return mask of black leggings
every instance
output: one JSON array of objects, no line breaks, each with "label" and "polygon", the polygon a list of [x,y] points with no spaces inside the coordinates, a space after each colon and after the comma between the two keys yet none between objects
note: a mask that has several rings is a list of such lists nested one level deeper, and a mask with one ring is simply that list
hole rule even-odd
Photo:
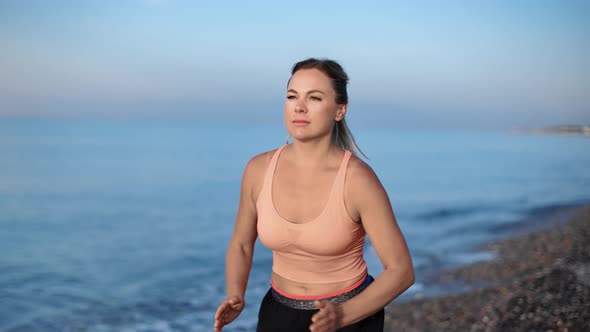
[{"label": "black leggings", "polygon": [[[262,301],[259,312],[258,321],[257,332],[309,332],[309,328],[311,324],[311,318],[318,310],[312,310],[294,309],[280,303],[276,300],[272,294],[272,289],[269,289]],[[341,332],[382,332],[384,327],[384,309],[381,310],[370,316],[352,325],[337,330]]]}]

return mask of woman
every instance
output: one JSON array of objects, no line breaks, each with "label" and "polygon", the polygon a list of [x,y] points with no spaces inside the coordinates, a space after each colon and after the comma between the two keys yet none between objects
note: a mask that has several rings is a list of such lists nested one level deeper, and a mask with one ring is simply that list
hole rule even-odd
[{"label": "woman", "polygon": [[[260,307],[257,331],[383,331],[384,306],[406,290],[414,281],[413,269],[406,243],[397,225],[387,194],[372,169],[354,154],[358,149],[344,121],[347,110],[347,75],[339,64],[331,60],[320,60],[311,58],[300,62],[293,67],[284,108],[285,127],[294,141],[278,149],[255,156],[246,166],[242,180],[240,199],[234,231],[226,255],[226,277],[227,297],[220,305],[215,315],[214,330],[219,331],[237,317],[245,306],[244,296],[253,255],[255,241],[258,235],[262,243],[273,251],[271,286]],[[363,256],[363,245],[366,234],[369,238],[383,266],[383,271],[375,280],[369,275]]]}]

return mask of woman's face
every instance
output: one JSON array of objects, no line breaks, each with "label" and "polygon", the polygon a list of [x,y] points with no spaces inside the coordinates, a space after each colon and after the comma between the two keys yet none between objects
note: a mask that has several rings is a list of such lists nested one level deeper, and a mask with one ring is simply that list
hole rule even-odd
[{"label": "woman's face", "polygon": [[289,82],[284,109],[285,125],[289,133],[294,139],[303,140],[308,140],[325,136],[330,136],[335,121],[339,121],[343,118],[346,111],[346,105],[338,105],[336,102],[336,94],[329,77],[322,72],[316,69],[302,69],[294,73]]}]

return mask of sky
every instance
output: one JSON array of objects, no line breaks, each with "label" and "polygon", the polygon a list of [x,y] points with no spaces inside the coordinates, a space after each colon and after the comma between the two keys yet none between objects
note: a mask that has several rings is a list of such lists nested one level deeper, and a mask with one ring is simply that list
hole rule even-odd
[{"label": "sky", "polygon": [[67,1],[0,0],[0,116],[57,117],[148,117],[189,119],[205,121],[281,123],[287,81],[293,63],[309,57],[331,58],[341,63],[349,75],[349,119],[362,126],[505,128],[590,123],[590,1],[511,0],[507,1],[290,1],[71,0]]}]

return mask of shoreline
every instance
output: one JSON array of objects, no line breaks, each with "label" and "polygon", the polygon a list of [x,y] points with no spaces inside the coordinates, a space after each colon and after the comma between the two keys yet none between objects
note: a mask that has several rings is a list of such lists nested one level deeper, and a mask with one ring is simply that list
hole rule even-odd
[{"label": "shoreline", "polygon": [[[485,244],[480,249],[496,254],[493,259],[446,270],[429,277],[429,281],[447,287],[460,284],[464,292],[404,301],[394,301],[386,307],[385,331],[567,331],[590,330],[590,204],[573,207],[565,207],[558,212],[568,214],[566,220],[547,222],[550,216],[538,217],[522,225],[525,229],[515,229],[515,235]],[[535,224],[542,225],[537,230]]]}]

